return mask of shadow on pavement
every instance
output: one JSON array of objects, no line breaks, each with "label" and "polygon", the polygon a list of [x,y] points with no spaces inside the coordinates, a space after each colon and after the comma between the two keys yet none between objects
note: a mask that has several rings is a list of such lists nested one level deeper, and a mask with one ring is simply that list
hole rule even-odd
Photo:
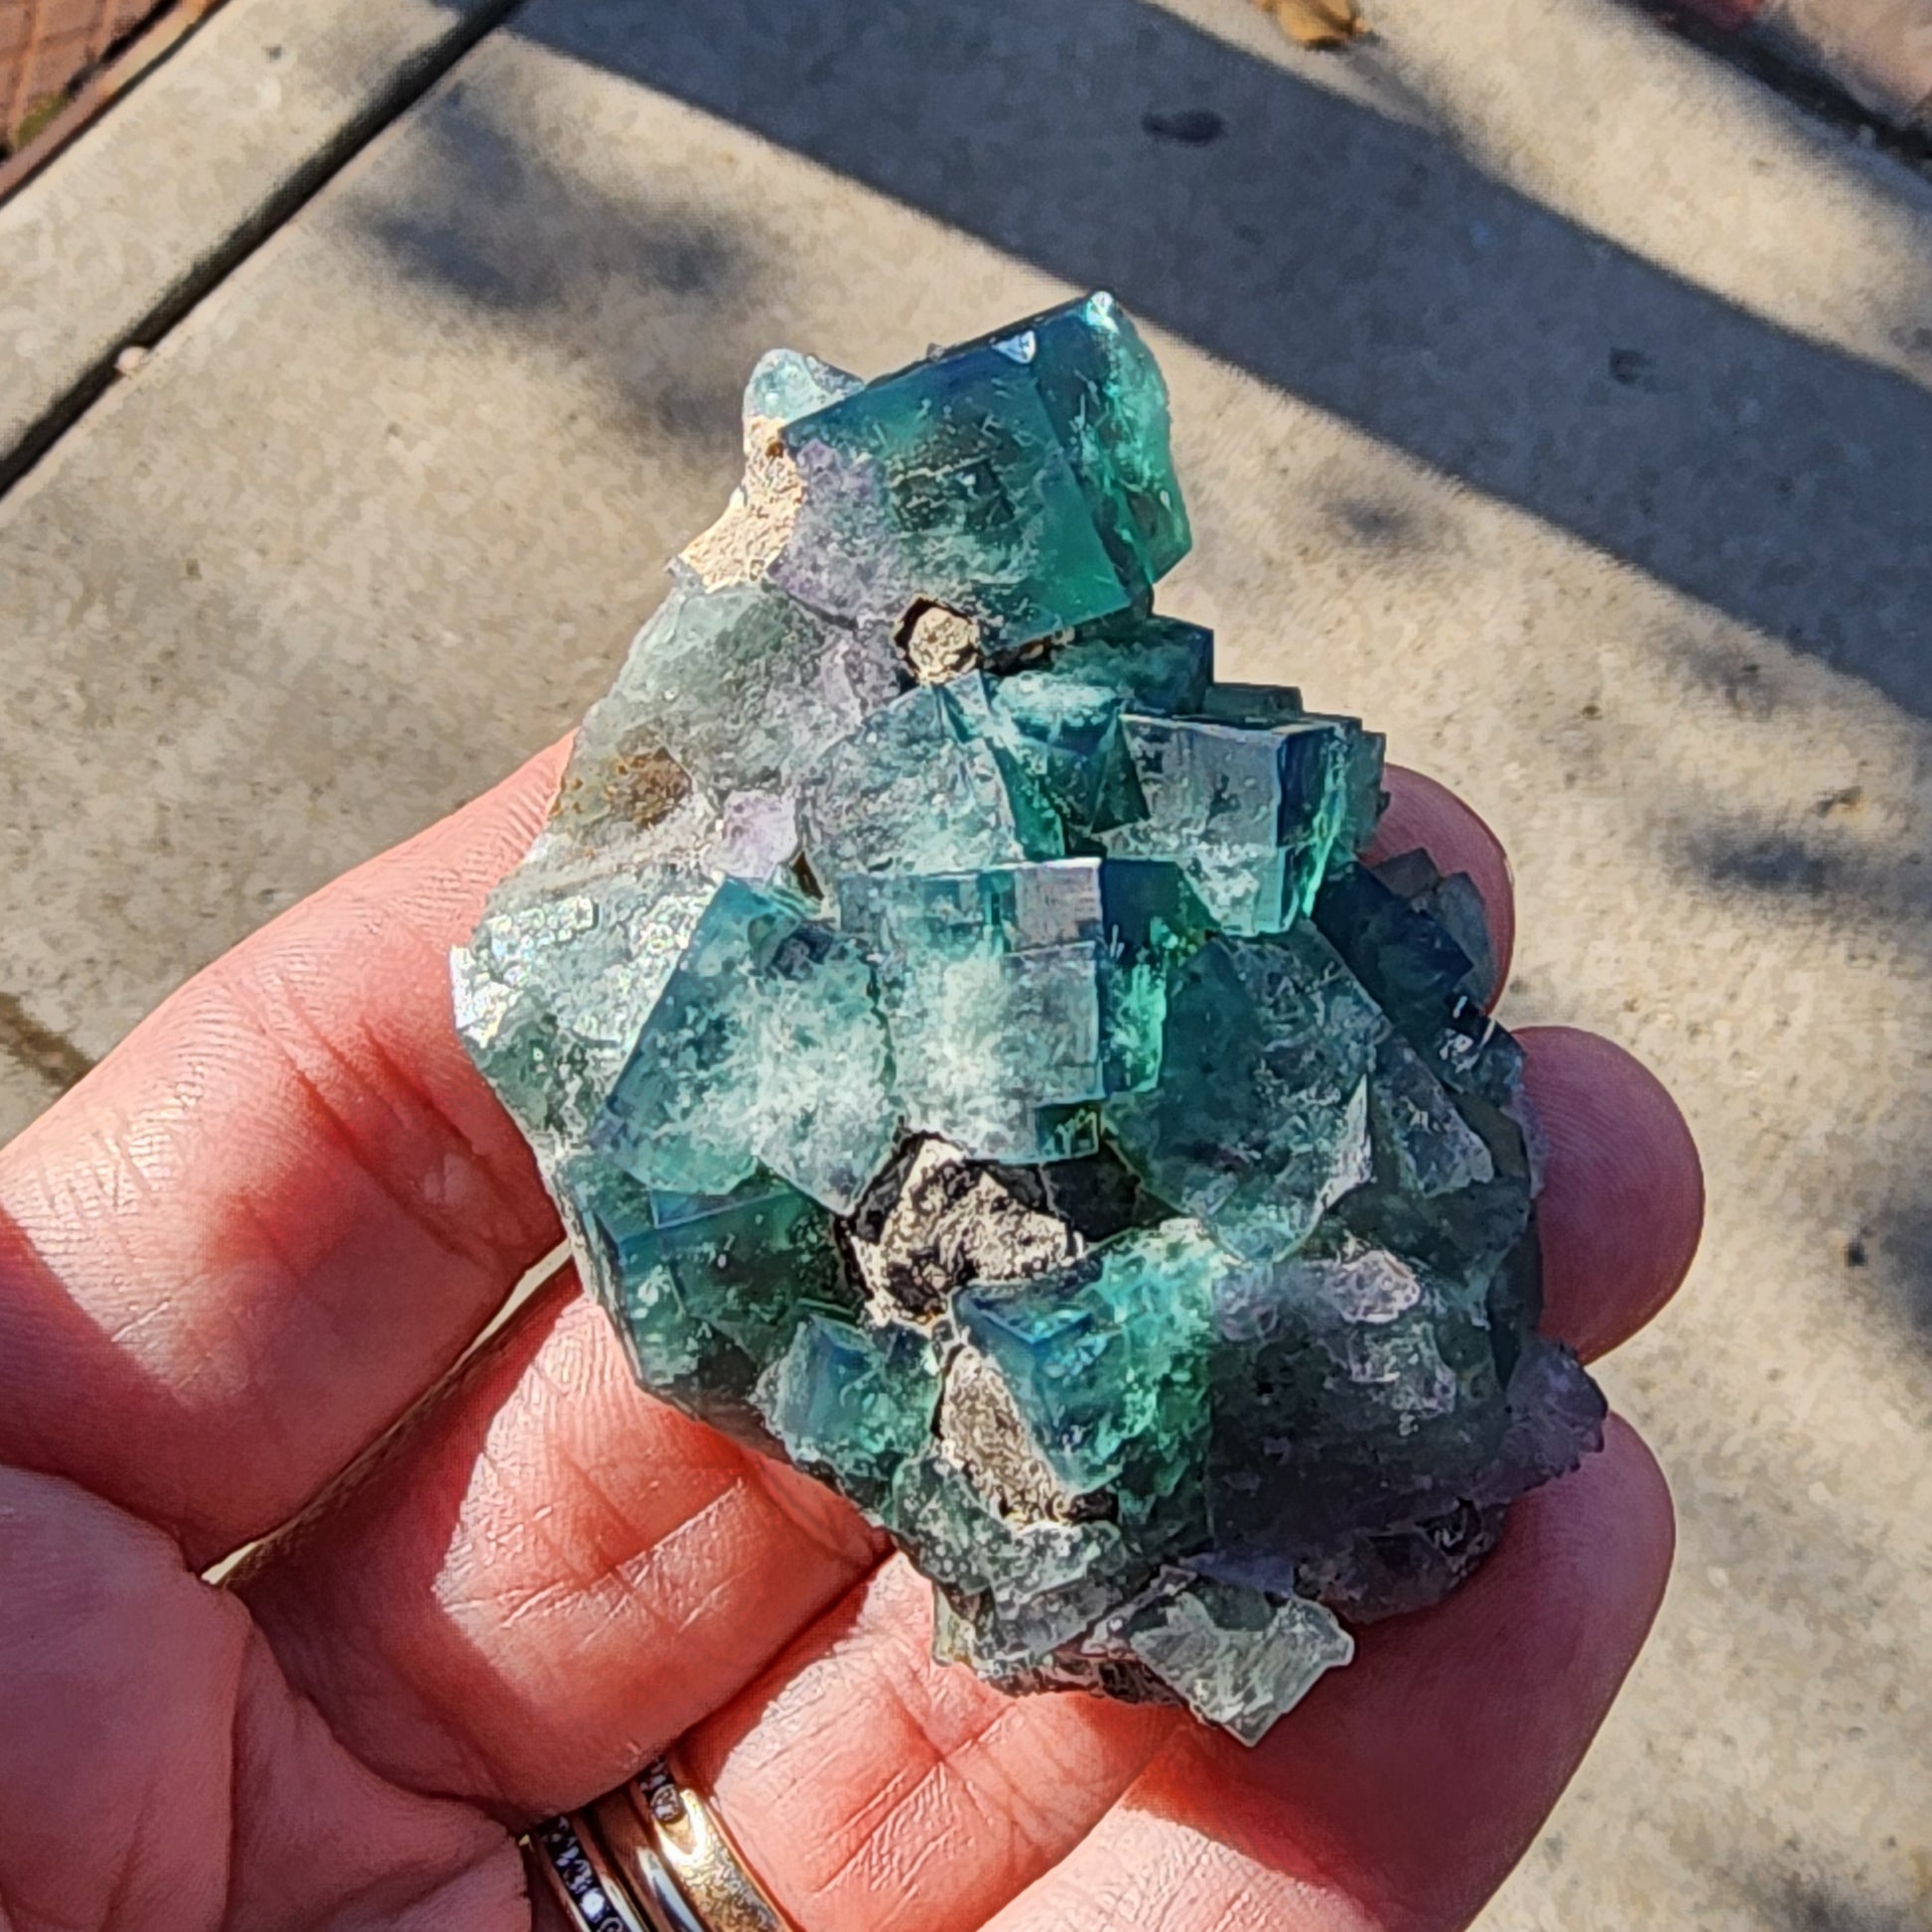
[{"label": "shadow on pavement", "polygon": [[[739,406],[746,371],[764,345],[752,343],[764,307],[758,253],[743,237],[690,208],[664,206],[642,182],[634,193],[615,194],[558,167],[510,126],[500,125],[460,81],[419,113],[427,151],[400,201],[370,201],[362,215],[367,234],[406,281],[429,285],[477,309],[527,322],[547,356],[596,358],[621,395],[626,427],[639,439],[659,447],[669,442],[731,462],[739,443]],[[642,302],[646,297],[690,310],[688,328],[637,332],[652,349],[620,362],[599,351],[598,303]]]},{"label": "shadow on pavement", "polygon": [[[1499,184],[1436,136],[1347,102],[1139,0],[1078,0],[1042,19],[1030,0],[829,0],[778,11],[738,0],[534,0],[506,30],[713,112],[1078,285],[1108,286],[1138,315],[1745,622],[1865,680],[1913,713],[1932,717],[1932,392],[1911,379],[1807,340],[1666,272]],[[1191,144],[1148,132],[1143,118],[1197,110],[1219,117],[1219,135]]]}]

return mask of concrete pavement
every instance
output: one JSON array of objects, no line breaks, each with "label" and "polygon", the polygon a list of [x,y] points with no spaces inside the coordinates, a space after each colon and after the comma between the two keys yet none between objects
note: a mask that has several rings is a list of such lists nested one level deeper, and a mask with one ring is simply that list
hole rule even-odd
[{"label": "concrete pavement", "polygon": [[217,13],[179,54],[57,160],[27,194],[0,203],[0,484],[4,487],[106,384],[122,351],[152,343],[510,6],[507,0],[253,0]]},{"label": "concrete pavement", "polygon": [[[1712,1230],[1690,1291],[1604,1377],[1660,1449],[1680,1500],[1683,1554],[1658,1634],[1584,1772],[1485,1926],[1892,1932],[1932,1915],[1932,1205],[1926,1191],[1932,899],[1925,875],[1932,701],[1932,199],[1925,186],[1603,0],[1382,0],[1378,41],[1335,59],[1299,56],[1246,0],[1072,0],[1048,14],[1020,0],[759,9],[735,0],[531,0],[235,270],[0,501],[0,624],[10,675],[0,746],[0,989],[45,1035],[95,1056],[192,968],[334,872],[450,806],[573,718],[603,684],[675,545],[708,519],[734,475],[736,393],[759,349],[785,341],[870,372],[1082,285],[1106,284],[1156,327],[1200,541],[1166,602],[1220,628],[1230,662],[1371,717],[1400,758],[1455,782],[1505,834],[1517,861],[1523,934],[1510,1016],[1596,1026],[1645,1055],[1684,1097],[1710,1167]],[[0,1132],[27,1119],[51,1089],[21,1056],[0,1060]],[[1222,138],[1192,147],[1148,135],[1141,116],[1198,106],[1222,116]]]}]

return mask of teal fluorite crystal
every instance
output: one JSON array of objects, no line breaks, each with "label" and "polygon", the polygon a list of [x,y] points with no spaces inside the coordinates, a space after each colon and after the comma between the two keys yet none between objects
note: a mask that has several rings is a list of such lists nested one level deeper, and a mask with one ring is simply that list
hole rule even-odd
[{"label": "teal fluorite crystal", "polygon": [[1486,1017],[1497,976],[1474,888],[1415,855],[1365,863],[1381,804],[1381,740],[1283,688],[1215,682],[1209,632],[1151,611],[1152,586],[1188,547],[1159,369],[1111,299],[1095,295],[867,384],[789,350],[764,357],[747,388],[745,487],[673,568],[673,590],[584,727],[549,825],[455,960],[460,1031],[537,1150],[590,1285],[654,1393],[834,1484],[894,1536],[937,1587],[937,1649],[1015,1691],[1063,1687],[1176,1702],[1252,1740],[1353,1647],[1344,1625],[1436,1600],[1482,1557],[1510,1500],[1595,1446],[1602,1405],[1572,1357],[1537,1334],[1536,1164],[1515,1043]]},{"label": "teal fluorite crystal", "polygon": [[782,444],[805,480],[804,503],[769,579],[807,606],[844,621],[894,623],[914,602],[935,602],[979,621],[991,654],[1141,605],[1190,544],[1185,514],[1169,457],[1167,394],[1154,360],[1109,296],[1099,294],[1005,332],[936,354],[785,422]]}]

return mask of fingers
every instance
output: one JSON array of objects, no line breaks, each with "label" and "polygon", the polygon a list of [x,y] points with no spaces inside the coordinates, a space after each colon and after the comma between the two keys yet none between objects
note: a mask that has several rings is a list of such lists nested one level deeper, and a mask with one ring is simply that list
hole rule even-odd
[{"label": "fingers", "polygon": [[1668,1092],[1639,1062],[1606,1039],[1573,1028],[1524,1029],[1527,1089],[1548,1146],[1547,1178],[1538,1208],[1546,1265],[1545,1330],[1566,1340],[1587,1359],[1605,1352],[1641,1327],[1680,1285],[1698,1248],[1705,1200],[1701,1163],[1688,1127]]},{"label": "fingers", "polygon": [[[1546,1266],[1545,1329],[1566,1340],[1587,1360],[1604,1352],[1640,1328],[1682,1282],[1697,1248],[1703,1221],[1702,1167],[1687,1124],[1663,1085],[1626,1052],[1606,1040],[1571,1028],[1535,1028],[1518,1035],[1527,1052],[1527,1089],[1549,1148],[1547,1184],[1538,1207]],[[1479,817],[1448,788],[1419,773],[1391,766],[1386,778],[1390,801],[1368,854],[1372,860],[1421,847],[1444,872],[1467,872],[1485,903],[1502,979],[1506,976],[1515,933],[1512,877],[1502,845]]]},{"label": "fingers", "polygon": [[7,1926],[127,1926],[146,1932],[375,1925],[411,1932],[454,1924],[493,1932],[529,1925],[518,1862],[506,1835],[481,1815],[388,1786],[352,1759],[289,1688],[238,1603],[183,1569],[179,1549],[163,1535],[65,1480],[0,1468],[0,1683],[6,1686],[0,1751],[0,1918]]},{"label": "fingers", "polygon": [[1280,1926],[1302,1932],[1441,1932],[1466,1924],[1525,1849],[1587,1746],[1654,1618],[1668,1571],[1673,1535],[1668,1488],[1635,1434],[1613,1421],[1603,1454],[1515,1506],[1502,1546],[1471,1582],[1440,1607],[1365,1630],[1355,1665],[1330,1675],[1254,1752],[1197,1726],[1185,1730],[1077,1850],[992,1921],[991,1932],[1219,1932],[1230,1925]]},{"label": "fingers", "polygon": [[1438,1609],[1366,1630],[1357,1665],[1332,1675],[1255,1753],[1176,1715],[1067,1696],[1010,1699],[930,1657],[930,1591],[898,1561],[873,1576],[685,1745],[688,1768],[715,1797],[754,1866],[802,1925],[851,1932],[969,1932],[991,1918],[1005,1932],[1276,1924],[1446,1926],[1462,1922],[1527,1843],[1593,1733],[1656,1611],[1672,1547],[1669,1497],[1647,1452],[1628,1430],[1613,1424],[1609,1446],[1582,1473],[1519,1504],[1502,1547],[1471,1585]]},{"label": "fingers", "polygon": [[933,1662],[931,1590],[902,1560],[894,1560],[809,1630],[755,1686],[689,1738],[682,1756],[699,1785],[713,1793],[749,1860],[803,1926],[862,1932],[970,1932],[1076,1846],[1177,1725],[1178,1713],[1064,1695],[1007,1698],[965,1669]]},{"label": "fingers", "polygon": [[[602,1317],[556,1287],[514,1322],[499,1348],[336,1510],[262,1565],[247,1590],[300,1682],[342,1733],[390,1774],[421,1787],[477,1795],[524,1815],[594,1795],[724,1701],[872,1563],[876,1549],[855,1517],[813,1484],[744,1452],[639,1394]],[[1637,1326],[1675,1287],[1694,1244],[1699,1187],[1688,1138],[1662,1090],[1634,1061],[1598,1040],[1561,1029],[1528,1035],[1530,1077],[1552,1148],[1544,1226],[1549,1327],[1587,1350],[1609,1346]],[[1649,1174],[1646,1211],[1631,1213],[1625,1176]]]},{"label": "fingers", "polygon": [[477,1799],[520,1820],[590,1800],[741,1689],[778,1649],[876,1563],[881,1548],[859,1517],[819,1484],[738,1447],[641,1392],[604,1314],[582,1299],[569,1272],[530,1304],[351,1489],[251,1565],[238,1586],[295,1681],[348,1747],[383,1773],[415,1788]]},{"label": "fingers", "polygon": [[[1488,1892],[1534,1831],[1592,1733],[1652,1617],[1672,1547],[1668,1493],[1640,1442],[1614,1422],[1606,1451],[1575,1479],[1520,1503],[1503,1550],[1450,1606],[1366,1633],[1362,1665],[1331,1678],[1268,1748],[1320,1771],[1333,1735],[1354,1749],[1357,1810],[1371,1822],[1382,1804],[1417,1821],[1406,1841],[1384,1831],[1364,1853],[1360,1883],[1326,1883],[1326,1839],[1300,1858],[1257,1859],[1249,1845],[1212,1840],[1169,1800],[1192,1789],[1209,1820],[1215,1806],[1191,1756],[1169,1762],[1089,1843],[1070,1849],[1137,1772],[1166,1720],[1064,1698],[1007,1700],[967,1674],[931,1663],[929,1592],[897,1563],[878,1574],[689,1741],[693,1770],[711,1784],[757,1864],[806,1924],[873,1932],[973,1926],[1064,1855],[1069,1865],[996,1923],[1006,1932],[1107,1927],[1449,1925]],[[1667,1093],[1634,1059],[1594,1035],[1551,1028],[1527,1034],[1528,1077],[1551,1147],[1543,1225],[1549,1292],[1546,1326],[1588,1355],[1614,1345],[1649,1318],[1682,1279],[1696,1246],[1703,1195],[1695,1146]],[[1439,1841],[1461,1759],[1486,1728],[1518,1776],[1482,1785],[1455,1838]],[[1410,1868],[1429,1909],[1406,1914],[1386,1882]],[[1201,1748],[1236,1778],[1253,1767],[1240,1748],[1217,1739]],[[1411,1802],[1377,1754],[1386,1731],[1387,1757],[1421,1787]],[[1435,1858],[1463,1860],[1448,1886]]]},{"label": "fingers", "polygon": [[[731,1447],[636,1392],[606,1323],[559,1286],[522,1314],[499,1345],[337,1506],[258,1564],[244,1587],[296,1677],[340,1732],[385,1771],[419,1787],[470,1794],[521,1815],[589,1798],[727,1699],[876,1560],[877,1542],[823,1490]],[[1589,1267],[1597,1235],[1588,1199],[1578,1196],[1549,1244],[1553,1307],[1567,1321],[1587,1312],[1594,1339],[1614,1339],[1667,1290],[1678,1250],[1621,1249],[1632,1288]],[[1656,1089],[1621,1055],[1596,1056],[1574,1077],[1559,1066],[1550,1081],[1559,1172],[1578,1143],[1562,1116],[1577,1096],[1589,1101],[1584,1134],[1656,1136]],[[1428,795],[1441,864],[1483,866],[1482,841],[1440,793]],[[1507,876],[1491,869],[1491,893],[1507,907]],[[1555,1035],[1549,1055],[1572,1054],[1571,1035]]]},{"label": "fingers", "polygon": [[[521,1816],[591,1797],[722,1704],[873,1564],[878,1547],[855,1516],[814,1483],[741,1450],[638,1392],[604,1317],[574,1298],[566,1281],[540,1296],[481,1362],[348,1497],[256,1567],[244,1589],[299,1682],[343,1736],[387,1773],[418,1787],[477,1796]],[[1633,1328],[1674,1286],[1692,1244],[1683,1217],[1595,1204],[1590,1174],[1624,1173],[1682,1129],[1649,1075],[1601,1042],[1556,1029],[1529,1036],[1531,1071],[1553,1146],[1545,1238],[1551,1328],[1586,1347],[1607,1346]],[[1678,1197],[1695,1209],[1694,1183]],[[1619,1275],[1597,1257],[1616,1253]]]},{"label": "fingers", "polygon": [[430,1386],[558,1234],[522,1139],[470,1066],[453,1032],[446,949],[469,931],[486,891],[529,843],[554,785],[560,755],[553,749],[468,809],[308,899],[186,985],[75,1089],[0,1156],[0,1457],[68,1476],[175,1533],[199,1567],[286,1518]]}]

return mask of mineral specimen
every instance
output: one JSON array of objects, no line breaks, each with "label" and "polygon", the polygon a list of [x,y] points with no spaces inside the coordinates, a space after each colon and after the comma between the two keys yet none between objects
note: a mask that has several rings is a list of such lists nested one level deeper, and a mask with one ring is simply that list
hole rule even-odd
[{"label": "mineral specimen", "polygon": [[1353,1648],[1345,1625],[1431,1603],[1463,1579],[1495,1540],[1508,1502],[1596,1447],[1602,1403],[1573,1357],[1538,1334],[1537,1161],[1515,1043],[1484,1013],[1496,977],[1474,889],[1418,856],[1363,862],[1381,805],[1379,739],[1283,689],[1214,682],[1209,632],[1151,611],[1152,587],[1189,545],[1158,367],[1112,300],[1097,294],[868,384],[789,350],[765,356],[746,392],[746,480],[720,522],[689,546],[611,694],[589,713],[547,827],[454,962],[460,1030],[536,1150],[583,1269],[652,1392],[832,1483],[891,1533],[937,1587],[937,1650],[1013,1691],[1076,1686],[1128,1699],[1177,1701],[1251,1741]]}]

